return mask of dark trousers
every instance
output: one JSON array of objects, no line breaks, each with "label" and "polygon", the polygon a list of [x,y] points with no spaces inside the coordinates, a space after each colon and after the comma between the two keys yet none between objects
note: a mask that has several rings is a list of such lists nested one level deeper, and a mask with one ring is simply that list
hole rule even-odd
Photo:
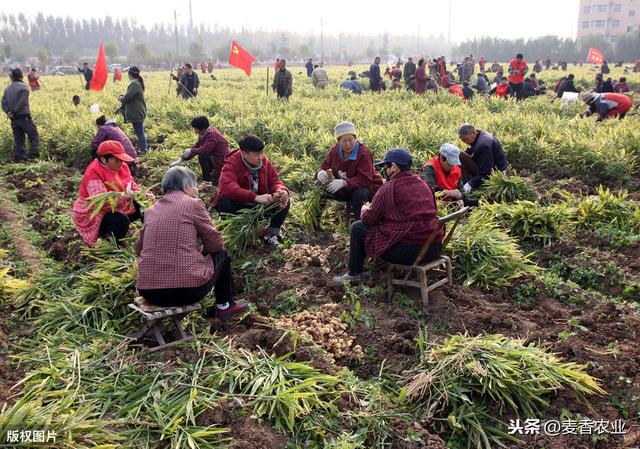
[{"label": "dark trousers", "polygon": [[[364,270],[365,256],[365,240],[370,226],[361,221],[356,221],[352,226],[350,236],[349,258],[348,265],[349,273],[353,275],[361,274]],[[406,265],[413,265],[415,259],[424,245],[399,242],[388,248],[386,252],[382,254],[381,259],[391,263]],[[434,260],[440,256],[442,250],[442,246],[441,242],[433,242],[430,247],[422,262],[428,262]]]},{"label": "dark trousers", "polygon": [[220,169],[215,169],[212,162],[210,155],[198,155],[198,161],[201,168],[202,169],[203,181],[211,182],[215,185],[219,185],[218,184],[220,173]]},{"label": "dark trousers", "polygon": [[519,100],[523,99],[523,83],[511,83],[510,81],[511,92],[511,96],[514,96]]},{"label": "dark trousers", "polygon": [[215,296],[217,304],[224,304],[234,301],[235,290],[231,268],[231,257],[223,250],[212,254],[214,269],[214,273],[208,282],[199,287],[185,288],[151,289],[141,290],[138,292],[147,300],[155,305],[162,307],[177,307],[184,306],[196,303],[204,299],[215,287]]},{"label": "dark trousers", "polygon": [[[259,205],[257,203],[245,204],[232,200],[223,196],[221,196],[216,206],[215,207],[218,212],[223,213],[230,213],[234,214],[243,209],[250,209]],[[287,207],[274,211],[270,220],[269,231],[274,235],[278,235],[281,228],[288,214],[290,206],[290,202],[288,202]]]},{"label": "dark trousers", "polygon": [[136,136],[138,140],[139,145],[139,149],[141,153],[145,153],[147,150],[147,142],[144,127],[144,122],[136,122],[132,123],[133,129]]},{"label": "dark trousers", "polygon": [[116,211],[107,213],[103,218],[100,225],[99,232],[100,237],[107,238],[113,236],[118,243],[126,236],[131,222],[142,218],[140,211],[140,205],[136,202],[134,202],[135,212],[129,215]]},{"label": "dark trousers", "polygon": [[25,144],[25,135],[28,136],[30,149],[29,150],[29,158],[37,158],[39,154],[39,135],[36,127],[30,116],[23,118],[18,118],[11,120],[11,125],[16,148],[15,149],[15,160],[22,160],[27,159],[24,146]]},{"label": "dark trousers", "polygon": [[372,199],[372,195],[369,189],[363,188],[362,188],[349,191],[341,190],[333,194],[327,194],[326,199],[333,199],[339,201],[347,201],[351,202],[352,207],[355,218],[355,220],[360,220],[361,216],[361,210],[364,203]]},{"label": "dark trousers", "polygon": [[478,166],[471,156],[465,152],[460,152],[460,155],[459,155],[461,163],[462,175],[461,179],[463,184],[478,174],[480,171]]}]

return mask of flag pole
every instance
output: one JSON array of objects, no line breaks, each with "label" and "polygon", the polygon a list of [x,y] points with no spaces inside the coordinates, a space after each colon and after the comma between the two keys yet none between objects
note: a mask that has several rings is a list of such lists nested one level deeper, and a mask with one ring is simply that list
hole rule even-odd
[{"label": "flag pole", "polygon": [[268,97],[269,93],[269,66],[267,66],[266,84],[266,94]]}]

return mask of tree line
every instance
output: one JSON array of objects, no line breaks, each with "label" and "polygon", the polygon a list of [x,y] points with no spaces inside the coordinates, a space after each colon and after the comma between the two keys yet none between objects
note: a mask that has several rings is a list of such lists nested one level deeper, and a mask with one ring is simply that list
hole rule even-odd
[{"label": "tree line", "polygon": [[578,61],[586,58],[589,47],[595,47],[604,52],[610,61],[635,61],[640,55],[640,31],[620,37],[613,43],[599,36],[588,37],[580,40],[552,36],[513,40],[490,37],[471,39],[449,48],[444,36],[393,35],[389,33],[374,35],[347,34],[325,35],[322,44],[318,35],[286,32],[242,29],[238,30],[215,24],[211,26],[199,25],[192,28],[184,25],[178,26],[176,47],[176,32],[172,24],[156,24],[150,27],[143,26],[134,19],[106,17],[80,20],[66,17],[38,14],[34,17],[1,13],[0,18],[0,58],[11,61],[24,61],[35,56],[41,61],[61,60],[65,63],[74,64],[81,59],[94,58],[101,39],[104,43],[107,56],[111,61],[117,60],[136,63],[163,63],[189,59],[194,62],[207,59],[227,61],[230,40],[236,40],[259,60],[267,61],[277,57],[300,60],[312,57],[319,61],[322,51],[326,61],[332,63],[367,61],[379,55],[385,64],[394,56],[404,58],[420,54],[435,57],[442,55],[459,58],[471,54],[501,61],[509,60],[517,53],[523,52],[528,60],[550,58],[554,60]]}]

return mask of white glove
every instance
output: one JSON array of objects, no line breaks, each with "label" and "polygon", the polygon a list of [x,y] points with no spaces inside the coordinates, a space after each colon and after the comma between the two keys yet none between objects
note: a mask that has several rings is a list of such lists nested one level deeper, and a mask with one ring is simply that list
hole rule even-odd
[{"label": "white glove", "polygon": [[323,185],[327,184],[329,181],[329,177],[326,171],[322,170],[318,172],[317,176],[317,180]]},{"label": "white glove", "polygon": [[469,183],[466,183],[463,187],[463,189],[464,193],[468,193],[471,192],[472,188]]},{"label": "white glove", "polygon": [[125,193],[127,194],[131,194],[133,193],[132,188],[132,183],[133,182],[129,181],[126,186],[125,189]]},{"label": "white glove", "polygon": [[185,160],[189,159],[191,155],[191,149],[185,149],[182,155],[182,159]]},{"label": "white glove", "polygon": [[170,167],[172,167],[180,165],[184,161],[182,160],[184,159],[180,158],[174,161],[170,164]]},{"label": "white glove", "polygon": [[348,182],[341,179],[336,179],[328,184],[327,189],[330,193],[334,194],[335,193],[346,186]]}]

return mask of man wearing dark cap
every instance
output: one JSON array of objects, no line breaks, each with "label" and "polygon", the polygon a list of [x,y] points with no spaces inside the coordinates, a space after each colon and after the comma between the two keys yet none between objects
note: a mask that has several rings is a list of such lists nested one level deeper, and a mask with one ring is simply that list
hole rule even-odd
[{"label": "man wearing dark cap", "polygon": [[[409,152],[401,147],[387,151],[383,160],[375,165],[382,166],[384,175],[388,180],[374,195],[371,205],[363,207],[361,220],[355,222],[351,229],[348,268],[348,272],[341,276],[334,277],[333,281],[337,283],[361,281],[366,257],[379,258],[391,263],[412,265],[427,239],[439,226],[435,196],[428,184],[411,172],[412,158]],[[431,261],[439,256],[442,248],[442,240],[444,231],[440,229],[423,261]]]},{"label": "man wearing dark cap", "polygon": [[[39,135],[35,125],[32,120],[29,103],[29,88],[23,83],[23,74],[20,68],[16,68],[10,71],[11,82],[4,90],[2,101],[2,108],[10,120],[15,144],[15,159],[17,162],[32,159],[37,159],[39,152]],[[28,156],[25,153],[24,142],[25,144],[25,133],[29,140],[30,150]]]}]

